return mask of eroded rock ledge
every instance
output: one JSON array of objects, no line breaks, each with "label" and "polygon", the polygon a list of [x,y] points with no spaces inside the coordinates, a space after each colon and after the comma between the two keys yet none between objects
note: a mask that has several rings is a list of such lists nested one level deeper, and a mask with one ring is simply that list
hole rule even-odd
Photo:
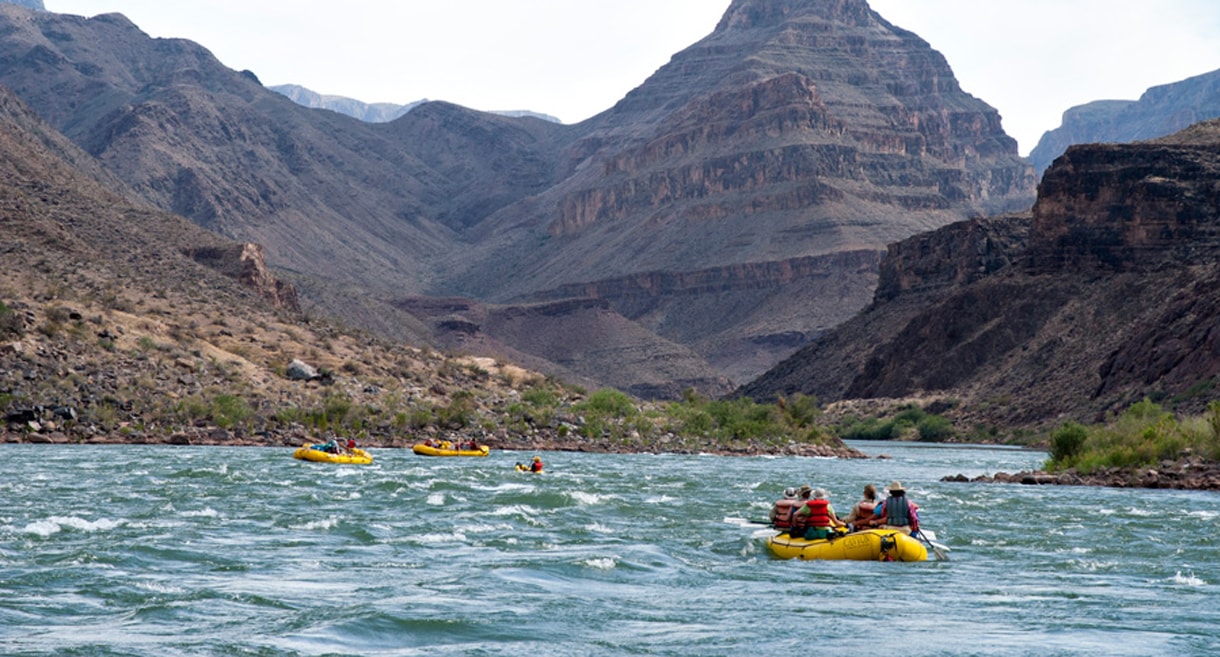
[{"label": "eroded rock ledge", "polygon": [[1108,468],[1086,475],[1081,475],[1073,469],[1058,473],[1049,473],[1043,470],[1025,471],[1010,474],[1002,472],[970,478],[960,474],[945,477],[940,480],[947,482],[1040,485],[1097,486],[1103,487],[1198,490],[1220,491],[1220,462],[1193,458],[1174,461],[1165,461],[1157,468]]}]

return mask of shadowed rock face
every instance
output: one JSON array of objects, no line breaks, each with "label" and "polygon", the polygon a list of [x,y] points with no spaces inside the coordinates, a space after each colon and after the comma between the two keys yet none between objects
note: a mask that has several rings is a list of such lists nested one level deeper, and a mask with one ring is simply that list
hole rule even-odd
[{"label": "shadowed rock face", "polygon": [[[606,112],[575,126],[486,114],[443,103],[426,103],[388,124],[368,125],[330,112],[312,111],[262,87],[253,73],[227,70],[201,46],[177,39],[151,39],[117,13],[85,19],[0,6],[0,80],[149,202],[244,243],[262,244],[269,266],[294,273],[303,296],[319,289],[309,278],[390,298],[422,295],[463,296],[498,305],[558,299],[575,290],[607,302],[616,313],[596,314],[644,353],[627,368],[591,343],[584,346],[589,366],[653,388],[675,343],[737,381],[749,379],[867,304],[877,279],[877,254],[895,241],[972,216],[1030,206],[1035,182],[993,109],[960,89],[943,57],[914,35],[888,24],[861,0],[735,0],[714,32],[684,51]],[[354,323],[371,314],[351,307],[350,295],[332,293],[313,300]],[[715,283],[642,288],[621,282],[648,279]]]},{"label": "shadowed rock face", "polygon": [[1056,423],[1068,418],[1091,422],[1149,395],[1176,400],[1184,411],[1200,408],[1220,375],[1220,187],[1220,123],[1208,122],[1156,142],[1126,146],[1098,145],[1073,147],[1047,172],[1031,215],[964,222],[894,245],[887,255],[876,299],[867,309],[740,391],[756,398],[804,391],[826,400],[931,395],[958,400],[963,423]]}]

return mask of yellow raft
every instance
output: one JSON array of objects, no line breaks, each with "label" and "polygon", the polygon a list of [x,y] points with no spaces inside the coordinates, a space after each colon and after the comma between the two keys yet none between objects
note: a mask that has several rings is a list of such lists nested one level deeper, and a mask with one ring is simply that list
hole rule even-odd
[{"label": "yellow raft", "polygon": [[927,549],[919,540],[894,529],[870,529],[833,538],[811,540],[790,537],[786,532],[767,539],[767,546],[776,557],[783,559],[820,560],[900,561],[911,562],[927,560]]},{"label": "yellow raft", "polygon": [[363,449],[357,448],[350,454],[337,454],[314,449],[312,444],[305,444],[294,452],[293,457],[297,459],[318,462],[353,464],[370,464],[374,458]]},{"label": "yellow raft", "polygon": [[422,443],[418,443],[413,446],[413,452],[418,455],[448,457],[487,457],[491,449],[486,445],[480,445],[475,449],[460,449],[452,446],[452,443],[446,441],[441,443],[441,446],[430,446]]}]

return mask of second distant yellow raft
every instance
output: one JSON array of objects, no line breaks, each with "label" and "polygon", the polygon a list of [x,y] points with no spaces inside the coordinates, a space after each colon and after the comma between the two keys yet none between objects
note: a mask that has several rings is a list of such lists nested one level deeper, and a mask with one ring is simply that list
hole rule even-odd
[{"label": "second distant yellow raft", "polygon": [[468,457],[483,457],[488,456],[490,450],[487,445],[478,445],[476,449],[460,449],[447,442],[438,446],[434,446],[418,443],[413,446],[413,452],[418,455],[433,456]]},{"label": "second distant yellow raft", "polygon": [[372,456],[362,449],[356,448],[349,454],[332,453],[313,448],[313,444],[305,444],[294,452],[294,458],[306,461],[352,464],[369,464],[374,460]]},{"label": "second distant yellow raft", "polygon": [[892,561],[914,562],[927,560],[927,549],[919,540],[894,529],[871,529],[834,538],[809,540],[801,538],[792,538],[785,532],[767,539],[767,546],[775,556],[782,559],[821,560]]}]

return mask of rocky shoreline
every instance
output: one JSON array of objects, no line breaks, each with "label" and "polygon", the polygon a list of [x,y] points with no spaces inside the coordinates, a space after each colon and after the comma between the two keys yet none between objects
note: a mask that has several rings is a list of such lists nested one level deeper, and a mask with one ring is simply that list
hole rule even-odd
[{"label": "rocky shoreline", "polygon": [[1086,486],[1099,487],[1220,491],[1220,462],[1208,461],[1195,456],[1174,461],[1163,461],[1158,468],[1108,468],[1082,475],[1072,468],[1063,472],[1051,473],[1041,470],[1012,473],[997,473],[969,478],[961,474],[944,477],[941,481],[950,482],[1000,484]]},{"label": "rocky shoreline", "polygon": [[[713,454],[725,456],[782,456],[861,459],[872,458],[887,459],[892,457],[882,454],[872,457],[851,447],[794,443],[778,446],[747,441],[732,445],[694,444],[673,436],[664,436],[652,442],[586,438],[572,435],[561,436],[556,432],[540,431],[530,435],[513,435],[504,430],[480,435],[444,432],[362,440],[360,446],[375,449],[408,449],[426,438],[455,441],[474,440],[495,450],[625,454],[638,453]],[[973,477],[959,474],[942,477],[939,481],[965,483],[1073,486],[1220,491],[1220,463],[1194,456],[1174,461],[1163,461],[1158,468],[1108,468],[1088,474],[1080,474],[1074,469],[1053,473],[1041,470],[989,474]],[[0,429],[0,444],[182,445],[296,448],[303,444],[323,442],[332,436],[312,436],[305,432],[270,432],[252,435],[216,428],[194,428],[171,434],[99,434],[82,437],[58,431],[22,432]]]},{"label": "rocky shoreline", "polygon": [[[783,456],[862,459],[871,457],[855,449],[845,446],[819,445],[793,442],[780,446],[770,445],[755,441],[745,441],[726,446],[707,443],[695,444],[669,434],[653,441],[636,440],[592,439],[570,434],[562,437],[555,431],[539,431],[531,435],[514,435],[504,431],[475,434],[424,431],[417,435],[404,435],[391,438],[382,437],[359,440],[360,446],[375,449],[408,449],[427,438],[457,442],[473,440],[497,450],[614,453],[623,454],[638,453],[709,454],[729,456]],[[0,443],[126,445],[185,445],[295,448],[307,443],[321,443],[334,436],[316,436],[303,432],[270,432],[252,435],[216,428],[196,428],[167,435],[149,433],[73,435],[61,431],[21,432],[0,429]]]}]

